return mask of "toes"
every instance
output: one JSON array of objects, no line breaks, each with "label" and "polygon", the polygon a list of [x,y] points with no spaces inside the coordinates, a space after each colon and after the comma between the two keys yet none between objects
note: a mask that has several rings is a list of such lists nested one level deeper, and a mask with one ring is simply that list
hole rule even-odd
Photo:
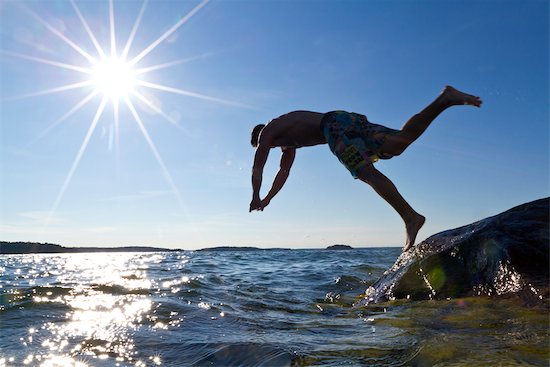
[{"label": "toes", "polygon": [[475,96],[471,96],[471,98],[467,99],[465,102],[465,104],[469,104],[474,106],[479,107],[481,106],[482,102],[480,98],[480,97]]}]

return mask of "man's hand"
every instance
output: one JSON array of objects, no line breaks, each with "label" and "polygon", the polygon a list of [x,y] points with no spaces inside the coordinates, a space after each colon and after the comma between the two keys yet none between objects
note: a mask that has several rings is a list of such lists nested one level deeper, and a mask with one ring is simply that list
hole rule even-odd
[{"label": "man's hand", "polygon": [[255,210],[262,211],[263,211],[263,209],[269,205],[271,199],[266,197],[262,200],[258,199],[253,199],[250,204],[249,212],[251,212]]},{"label": "man's hand", "polygon": [[262,201],[261,202],[260,198],[253,198],[250,204],[249,211],[250,212],[257,210],[261,211],[263,210]]},{"label": "man's hand", "polygon": [[271,199],[266,197],[262,200],[261,201],[261,209],[263,212],[263,209],[269,205]]}]

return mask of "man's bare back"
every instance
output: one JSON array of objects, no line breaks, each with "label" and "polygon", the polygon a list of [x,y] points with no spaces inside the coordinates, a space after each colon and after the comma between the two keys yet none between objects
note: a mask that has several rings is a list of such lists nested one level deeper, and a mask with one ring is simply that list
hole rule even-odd
[{"label": "man's bare back", "polygon": [[264,144],[270,147],[298,148],[307,146],[311,146],[328,143],[321,129],[321,121],[324,115],[322,113],[306,111],[294,111],[283,115],[270,121],[261,132],[261,136],[259,144]]}]

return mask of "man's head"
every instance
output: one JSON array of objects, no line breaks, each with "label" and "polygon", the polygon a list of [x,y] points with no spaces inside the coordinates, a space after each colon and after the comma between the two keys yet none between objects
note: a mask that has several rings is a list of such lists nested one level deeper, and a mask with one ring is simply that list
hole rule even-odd
[{"label": "man's head", "polygon": [[259,136],[261,132],[266,125],[264,124],[259,124],[253,128],[251,135],[251,144],[253,147],[257,147],[258,145]]}]

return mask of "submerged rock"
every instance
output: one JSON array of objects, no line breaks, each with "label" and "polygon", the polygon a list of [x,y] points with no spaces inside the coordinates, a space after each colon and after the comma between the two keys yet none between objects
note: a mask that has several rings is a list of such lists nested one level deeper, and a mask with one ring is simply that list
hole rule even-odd
[{"label": "submerged rock", "polygon": [[361,304],[398,299],[410,299],[415,300],[455,298],[480,295],[495,296],[515,294],[532,303],[544,303],[548,302],[550,240],[549,233],[549,197],[518,206],[502,213],[462,227],[442,232],[432,236],[399,257],[393,266],[385,272],[383,276],[368,289]]}]

